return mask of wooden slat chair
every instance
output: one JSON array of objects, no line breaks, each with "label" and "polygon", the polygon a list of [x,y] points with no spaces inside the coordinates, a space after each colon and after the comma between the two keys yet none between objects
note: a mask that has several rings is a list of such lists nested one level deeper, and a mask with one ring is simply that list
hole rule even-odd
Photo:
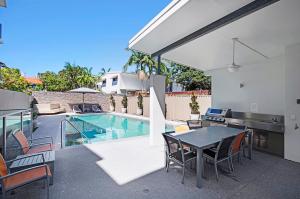
[{"label": "wooden slat chair", "polygon": [[[27,139],[23,132],[21,130],[17,129],[12,134],[22,149],[21,152],[22,150],[23,155],[28,154],[32,154],[37,153],[54,150],[53,140],[50,136],[38,138],[31,139]],[[46,139],[51,140],[51,142],[39,143],[35,143],[33,142],[39,140],[43,140]]]},{"label": "wooden slat chair", "polygon": [[189,131],[191,129],[186,125],[180,125],[175,127],[175,132],[178,133],[185,133]]},{"label": "wooden slat chair", "polygon": [[45,164],[44,158],[43,154],[38,154],[28,155],[31,156],[42,156],[43,161],[42,165],[37,166],[22,170],[17,172],[11,173],[9,171],[7,164],[17,160],[22,160],[20,159],[28,158],[28,156],[11,160],[5,162],[5,161],[2,155],[0,153],[0,177],[2,193],[2,198],[5,199],[6,197],[6,193],[8,192],[32,183],[41,180],[43,180],[45,184],[46,188],[46,198],[48,199],[49,197],[49,179],[51,175],[50,169],[49,168],[47,164]]}]

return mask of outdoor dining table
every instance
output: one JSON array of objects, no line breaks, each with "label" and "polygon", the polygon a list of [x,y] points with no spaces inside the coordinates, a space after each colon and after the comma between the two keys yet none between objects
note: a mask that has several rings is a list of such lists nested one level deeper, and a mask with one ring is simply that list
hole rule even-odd
[{"label": "outdoor dining table", "polygon": [[191,146],[197,150],[197,160],[196,165],[197,163],[196,169],[197,187],[200,188],[202,187],[202,180],[203,172],[202,174],[203,162],[203,150],[214,146],[224,138],[225,138],[238,135],[239,133],[243,132],[243,130],[234,128],[231,128],[223,126],[209,126],[211,127],[206,127],[198,129],[188,133],[183,134],[175,135],[176,138],[181,140],[181,142]]}]

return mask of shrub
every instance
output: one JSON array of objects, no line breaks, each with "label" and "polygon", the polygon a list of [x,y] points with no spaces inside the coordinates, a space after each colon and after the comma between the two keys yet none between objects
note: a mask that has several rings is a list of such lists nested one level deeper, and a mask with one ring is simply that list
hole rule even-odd
[{"label": "shrub", "polygon": [[189,103],[190,108],[191,110],[191,114],[197,114],[201,113],[199,111],[199,105],[197,101],[197,97],[193,92],[191,98],[191,103]]},{"label": "shrub", "polygon": [[138,100],[137,104],[139,109],[143,109],[143,96],[139,93],[137,98]]},{"label": "shrub", "polygon": [[123,108],[127,108],[128,104],[128,100],[126,95],[124,95],[122,101],[121,102],[123,106]]},{"label": "shrub", "polygon": [[110,105],[113,106],[114,110],[115,108],[115,104],[116,106],[115,101],[115,100],[113,96],[114,95],[110,95],[110,99],[109,97],[110,101]]}]

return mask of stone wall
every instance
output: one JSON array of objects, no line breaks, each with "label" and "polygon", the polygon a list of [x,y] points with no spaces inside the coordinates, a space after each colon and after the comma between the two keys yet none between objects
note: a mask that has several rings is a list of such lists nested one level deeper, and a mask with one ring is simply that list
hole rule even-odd
[{"label": "stone wall", "polygon": [[[74,104],[78,104],[82,103],[83,98],[83,94],[79,93],[61,92],[54,92],[36,91],[38,92],[33,92],[32,94],[36,103],[43,104],[51,103],[54,104],[59,104],[62,106],[61,107],[65,108],[67,112],[72,112],[72,105]],[[108,96],[100,93],[91,94],[93,93],[86,93],[88,94],[84,94],[84,97],[85,103],[96,103],[100,105],[104,111],[108,111],[109,109],[109,101]]]}]

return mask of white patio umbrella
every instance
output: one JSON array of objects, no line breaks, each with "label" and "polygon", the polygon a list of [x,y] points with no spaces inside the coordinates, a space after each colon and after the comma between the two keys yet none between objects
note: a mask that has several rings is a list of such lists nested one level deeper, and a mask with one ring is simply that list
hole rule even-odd
[{"label": "white patio umbrella", "polygon": [[85,87],[79,87],[81,88],[77,88],[69,91],[67,92],[78,93],[82,93],[83,95],[83,112],[84,110],[84,95],[87,93],[99,93],[99,91],[97,90],[92,89]]}]

